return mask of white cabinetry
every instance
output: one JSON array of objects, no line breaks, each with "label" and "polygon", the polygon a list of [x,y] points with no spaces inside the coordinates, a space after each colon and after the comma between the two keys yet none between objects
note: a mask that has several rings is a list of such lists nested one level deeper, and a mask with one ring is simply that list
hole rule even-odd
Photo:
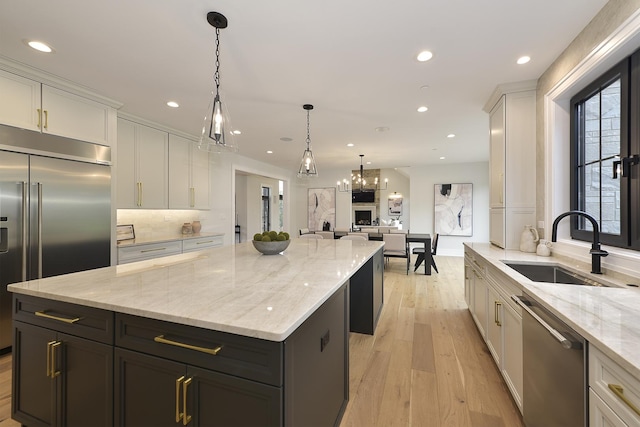
[{"label": "white cabinetry", "polygon": [[115,109],[95,101],[38,82],[15,74],[0,70],[0,91],[2,98],[0,105],[0,123],[35,131],[63,136],[104,145],[111,145],[110,136],[110,124],[116,117]]},{"label": "white cabinetry", "polygon": [[481,335],[484,339],[520,411],[522,411],[523,382],[522,315],[519,307],[511,300],[510,296],[515,294],[519,295],[521,291],[518,285],[491,265],[469,248],[465,247],[465,285],[470,287],[469,291],[465,290],[465,296],[470,299],[469,309]]},{"label": "white cabinetry", "polygon": [[193,142],[185,138],[171,134],[169,134],[169,208],[180,209],[201,209],[205,210],[210,208],[210,187],[209,164],[209,152],[198,150]]},{"label": "white cabinetry", "polygon": [[164,209],[168,208],[168,133],[120,118],[118,122],[117,177],[117,208],[135,208]]},{"label": "white cabinetry", "polygon": [[536,187],[536,126],[535,87],[531,90],[522,90],[501,94],[496,102],[490,106],[490,239],[492,243],[507,249],[518,249],[521,231],[525,225],[535,225]]},{"label": "white cabinetry", "polygon": [[640,426],[640,381],[593,345],[589,344],[589,407],[590,426]]}]

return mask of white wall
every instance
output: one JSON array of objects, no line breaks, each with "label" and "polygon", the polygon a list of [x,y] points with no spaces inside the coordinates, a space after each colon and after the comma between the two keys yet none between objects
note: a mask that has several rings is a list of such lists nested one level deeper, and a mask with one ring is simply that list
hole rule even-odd
[{"label": "white wall", "polygon": [[469,237],[455,236],[440,236],[437,253],[441,255],[463,256],[463,242],[489,242],[489,162],[479,162],[477,163],[468,163],[437,165],[410,168],[410,213],[411,221],[410,232],[434,234],[434,185],[449,183],[473,183],[473,235]]}]

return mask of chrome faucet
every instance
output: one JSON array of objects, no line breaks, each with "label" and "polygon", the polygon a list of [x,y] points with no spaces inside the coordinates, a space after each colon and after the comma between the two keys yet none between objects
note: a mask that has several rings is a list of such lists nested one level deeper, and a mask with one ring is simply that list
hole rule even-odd
[{"label": "chrome faucet", "polygon": [[598,223],[591,215],[583,211],[573,210],[561,214],[554,220],[552,228],[552,235],[551,242],[557,242],[557,227],[560,220],[567,216],[582,216],[591,222],[593,229],[593,238],[592,247],[590,251],[592,258],[592,268],[591,273],[598,274],[602,274],[601,267],[601,258],[605,257],[609,254],[606,250],[602,250],[600,246],[600,235]]}]

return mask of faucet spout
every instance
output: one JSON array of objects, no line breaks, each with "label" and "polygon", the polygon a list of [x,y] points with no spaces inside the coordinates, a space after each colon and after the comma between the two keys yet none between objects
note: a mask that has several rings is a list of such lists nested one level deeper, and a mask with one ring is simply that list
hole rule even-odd
[{"label": "faucet spout", "polygon": [[592,273],[597,274],[602,274],[601,267],[601,258],[608,256],[608,251],[601,249],[599,226],[595,218],[583,211],[575,210],[569,211],[560,214],[554,221],[552,227],[552,235],[551,242],[557,242],[557,226],[561,219],[568,216],[582,216],[591,222],[593,229],[593,238],[592,247],[590,251],[592,258]]}]

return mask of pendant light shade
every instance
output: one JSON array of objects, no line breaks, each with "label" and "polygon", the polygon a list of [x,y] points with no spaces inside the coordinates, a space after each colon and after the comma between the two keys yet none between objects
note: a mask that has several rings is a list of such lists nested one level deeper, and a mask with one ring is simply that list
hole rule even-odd
[{"label": "pendant light shade", "polygon": [[207,20],[216,30],[216,68],[214,76],[215,86],[215,90],[211,94],[210,102],[204,118],[200,139],[198,143],[198,148],[202,150],[215,152],[224,150],[237,151],[237,147],[233,133],[230,132],[231,128],[229,115],[225,105],[222,100],[220,92],[220,43],[219,41],[220,29],[226,28],[228,24],[226,17],[218,12],[209,12],[207,15]]},{"label": "pendant light shade", "polygon": [[302,178],[305,177],[317,177],[318,175],[316,164],[313,154],[310,147],[310,128],[309,113],[314,107],[310,104],[306,104],[302,106],[307,112],[307,129],[306,148],[303,154],[298,173],[298,177]]}]

